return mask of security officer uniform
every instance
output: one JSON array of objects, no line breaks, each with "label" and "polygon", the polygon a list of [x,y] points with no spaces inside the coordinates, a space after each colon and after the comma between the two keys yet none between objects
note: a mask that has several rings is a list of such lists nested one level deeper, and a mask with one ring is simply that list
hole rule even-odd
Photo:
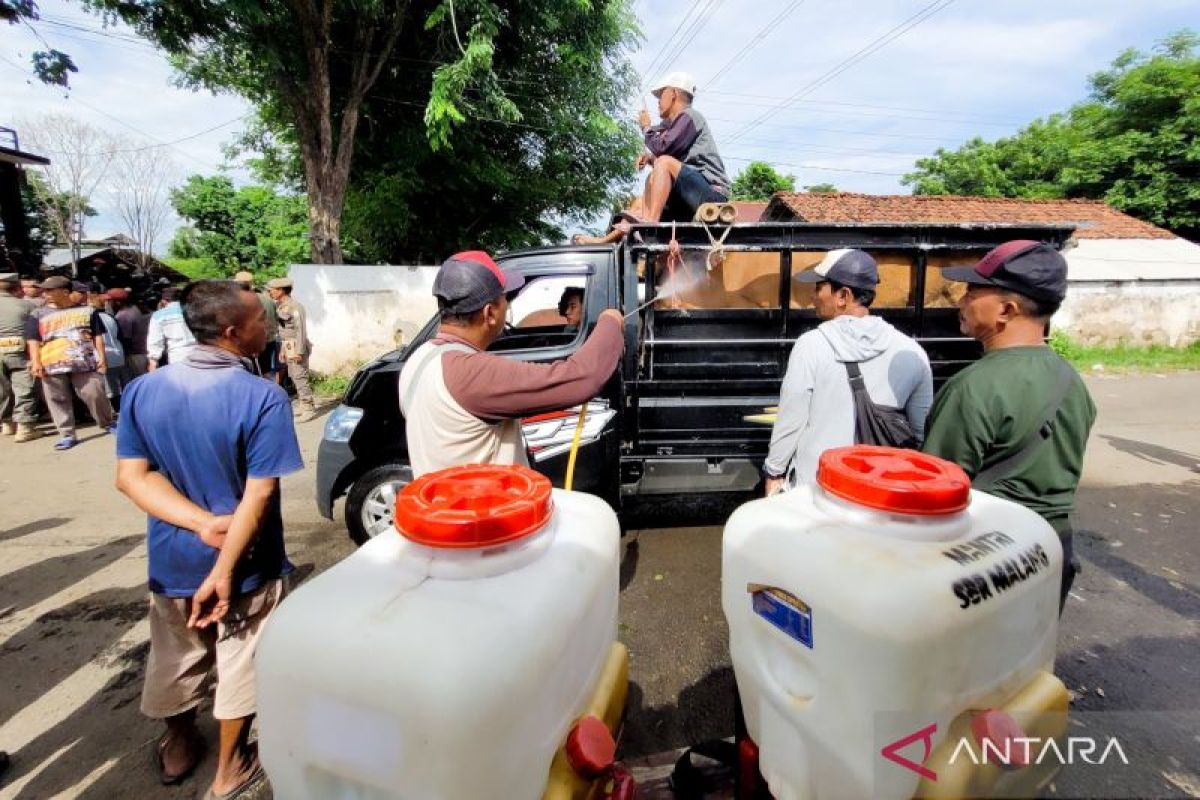
[{"label": "security officer uniform", "polygon": [[18,284],[18,276],[14,273],[0,274],[0,427],[5,435],[17,434],[16,440],[22,442],[37,438],[41,434],[35,427],[37,419],[37,404],[35,392],[35,381],[30,371],[24,333],[27,321],[35,308],[34,304],[10,293]]},{"label": "security officer uniform", "polygon": [[268,289],[280,291],[275,298],[279,338],[281,342],[280,358],[286,363],[288,374],[296,388],[298,403],[296,414],[303,421],[313,419],[316,415],[309,375],[309,355],[312,348],[307,336],[306,312],[303,306],[289,295],[294,283],[290,278],[276,278],[267,283]]}]

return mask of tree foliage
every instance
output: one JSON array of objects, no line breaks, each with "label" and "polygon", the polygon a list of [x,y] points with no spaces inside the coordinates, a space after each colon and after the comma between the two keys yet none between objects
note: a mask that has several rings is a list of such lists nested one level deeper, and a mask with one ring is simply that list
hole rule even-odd
[{"label": "tree foliage", "polygon": [[613,122],[634,82],[626,50],[636,35],[628,0],[527,0],[502,4],[481,0],[231,0],[216,4],[192,0],[84,0],[92,7],[121,17],[173,55],[183,83],[192,87],[239,93],[257,106],[259,121],[250,138],[269,141],[272,150],[257,163],[272,177],[303,185],[308,198],[313,260],[336,263],[343,258],[396,261],[443,254],[462,241],[485,246],[525,244],[559,233],[555,221],[588,216],[629,178],[637,140],[632,124]]},{"label": "tree foliage", "polygon": [[[68,87],[70,74],[78,71],[70,55],[46,44],[46,49],[33,51],[30,55],[32,71],[43,83]],[[32,0],[0,0],[0,21],[11,25],[24,24],[32,27],[31,23],[40,19],[38,4]]]},{"label": "tree foliage", "polygon": [[211,273],[228,277],[244,269],[269,277],[285,275],[289,264],[306,261],[309,249],[304,201],[301,196],[280,194],[264,186],[247,186],[236,190],[228,177],[191,175],[183,185],[171,193],[171,200],[177,213],[190,224],[178,230],[168,250],[173,258],[206,259],[212,266]]},{"label": "tree foliage", "polygon": [[976,138],[954,151],[939,149],[934,156],[917,161],[915,170],[902,179],[917,194],[951,194],[1042,198],[1076,197],[1102,199],[1119,209],[1193,239],[1200,235],[1200,73],[1199,36],[1187,30],[1168,36],[1150,55],[1127,49],[1108,68],[1090,77],[1091,96],[1064,113],[1034,122],[1014,135],[991,142]]},{"label": "tree foliage", "polygon": [[784,175],[778,172],[768,163],[761,161],[751,161],[733,181],[730,199],[744,201],[766,201],[777,192],[793,192],[795,188],[795,178],[791,175]]},{"label": "tree foliage", "polygon": [[837,186],[831,183],[824,182],[819,184],[808,185],[803,187],[804,191],[811,193],[836,193],[840,191]]}]

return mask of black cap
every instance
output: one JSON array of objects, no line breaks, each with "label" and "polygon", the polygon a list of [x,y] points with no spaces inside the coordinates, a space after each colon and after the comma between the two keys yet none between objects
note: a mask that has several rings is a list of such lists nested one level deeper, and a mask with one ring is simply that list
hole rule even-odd
[{"label": "black cap", "polygon": [[520,273],[501,270],[487,253],[482,251],[465,251],[452,256],[442,264],[433,284],[433,294],[443,301],[443,307],[451,312],[464,314],[473,313],[503,295],[521,288],[524,284],[524,278]]},{"label": "black cap", "polygon": [[1030,240],[1013,240],[991,250],[973,267],[948,268],[943,270],[943,277],[949,280],[1005,289],[1042,302],[1060,302],[1065,298],[1067,286],[1067,264],[1063,255],[1049,244]]},{"label": "black cap", "polygon": [[796,282],[807,283],[833,282],[840,285],[865,290],[874,291],[879,284],[878,267],[874,258],[864,251],[856,249],[836,249],[827,253],[821,262],[812,269],[799,273],[795,278]]}]

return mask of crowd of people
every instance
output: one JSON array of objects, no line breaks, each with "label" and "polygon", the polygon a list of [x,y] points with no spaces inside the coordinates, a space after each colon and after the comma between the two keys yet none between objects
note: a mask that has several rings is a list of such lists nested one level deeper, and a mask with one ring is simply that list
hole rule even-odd
[{"label": "crowd of people", "polygon": [[[38,424],[44,411],[49,415],[58,434],[54,449],[67,451],[77,445],[76,412],[77,400],[104,433],[114,434],[124,392],[134,380],[167,364],[185,362],[198,342],[184,318],[178,288],[167,287],[158,292],[134,292],[127,288],[80,282],[59,275],[37,280],[0,273],[0,431],[22,444],[44,436]],[[304,308],[291,297],[292,282],[286,278],[269,281],[263,291],[256,293],[266,316],[268,342],[254,363],[257,374],[281,385],[285,373],[296,387],[299,399],[297,414],[302,422],[316,417],[308,373],[308,344]],[[239,272],[234,281],[251,289],[255,280],[249,272]]]}]

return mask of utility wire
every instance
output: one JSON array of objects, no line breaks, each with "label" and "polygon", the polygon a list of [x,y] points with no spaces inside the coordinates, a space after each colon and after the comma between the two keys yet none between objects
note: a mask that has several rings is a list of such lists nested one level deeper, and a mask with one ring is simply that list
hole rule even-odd
[{"label": "utility wire", "polygon": [[782,11],[773,18],[748,41],[746,45],[713,74],[704,85],[706,94],[726,74],[743,59],[752,49],[772,32],[806,0],[792,0]]},{"label": "utility wire", "polygon": [[[211,164],[191,155],[184,150],[174,147],[179,142],[191,140],[217,129],[227,126],[240,119],[244,119],[250,116],[253,112],[248,112],[237,118],[197,133],[188,135],[174,142],[164,142],[148,134],[127,122],[71,94],[64,97],[122,126],[155,143],[144,148],[121,149],[112,151],[105,151],[96,155],[106,154],[110,152],[133,152],[138,150],[164,146],[171,147],[177,153],[209,170],[213,168]],[[29,77],[27,70],[4,56],[0,56],[0,61]]]},{"label": "utility wire", "polygon": [[[1023,120],[1006,119],[988,115],[982,115],[971,112],[949,111],[944,108],[934,109],[884,105],[872,103],[857,103],[829,100],[798,100],[794,104],[807,105],[824,105],[839,106],[941,115],[947,114],[1003,124],[1024,124]],[[712,94],[743,98],[748,98],[771,101],[783,101],[787,99],[779,96],[730,91],[710,90],[706,94]]]},{"label": "utility wire", "polygon": [[902,36],[909,31],[955,2],[957,0],[934,0],[915,14],[894,27],[830,69],[772,108],[734,133],[727,141],[732,142],[742,137],[745,133],[797,100],[801,99],[832,80],[853,66]]},{"label": "utility wire", "polygon": [[714,11],[722,4],[723,0],[709,0],[708,4],[700,16],[696,18],[686,34],[686,38],[681,38],[680,42],[659,68],[659,72],[666,73],[679,57],[691,44],[712,17]]},{"label": "utility wire", "polygon": [[676,37],[692,15],[705,0],[695,0],[681,19],[665,42],[645,69],[642,86],[643,90],[646,86],[646,82],[653,79],[653,72],[662,57],[672,45]]}]

